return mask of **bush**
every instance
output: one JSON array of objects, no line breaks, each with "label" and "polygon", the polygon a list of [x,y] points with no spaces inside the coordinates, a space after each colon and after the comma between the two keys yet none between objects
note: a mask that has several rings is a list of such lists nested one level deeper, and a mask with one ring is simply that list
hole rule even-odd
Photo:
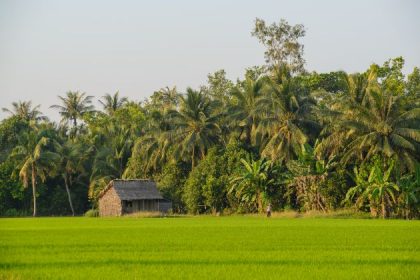
[{"label": "bush", "polygon": [[87,211],[84,215],[86,217],[99,217],[99,211],[96,209],[91,209]]},{"label": "bush", "polygon": [[2,214],[2,216],[9,217],[21,217],[28,216],[31,214],[27,212],[29,211],[24,210],[20,210],[14,208],[8,209]]}]

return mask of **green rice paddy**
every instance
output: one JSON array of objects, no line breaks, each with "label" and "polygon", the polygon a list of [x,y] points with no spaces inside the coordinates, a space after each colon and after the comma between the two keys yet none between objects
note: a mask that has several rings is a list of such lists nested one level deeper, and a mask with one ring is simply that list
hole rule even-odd
[{"label": "green rice paddy", "polygon": [[233,216],[229,217],[142,218],[24,218],[0,219],[0,279],[279,279],[420,279],[420,221],[383,220],[329,219],[301,218],[294,219]]}]

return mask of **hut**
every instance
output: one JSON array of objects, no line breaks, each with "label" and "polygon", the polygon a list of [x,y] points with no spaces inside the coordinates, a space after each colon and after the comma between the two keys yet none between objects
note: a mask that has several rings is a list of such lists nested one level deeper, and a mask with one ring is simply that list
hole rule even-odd
[{"label": "hut", "polygon": [[150,180],[140,179],[133,180],[112,180],[107,186],[99,195],[99,216],[119,216],[132,213],[144,211],[152,211],[167,212],[172,206],[171,202],[164,199],[156,187],[156,183]]}]

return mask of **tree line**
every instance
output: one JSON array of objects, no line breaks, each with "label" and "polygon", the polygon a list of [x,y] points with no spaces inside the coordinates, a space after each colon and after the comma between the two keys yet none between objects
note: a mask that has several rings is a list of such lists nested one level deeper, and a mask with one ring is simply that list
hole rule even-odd
[{"label": "tree line", "polygon": [[321,211],[326,212],[348,207],[383,217],[419,218],[420,212],[420,71],[417,67],[406,77],[403,72],[404,59],[399,57],[386,61],[383,65],[373,64],[364,72],[351,74],[341,71],[326,73],[308,72],[304,67],[303,46],[299,41],[305,34],[304,25],[291,25],[284,20],[270,25],[257,18],[252,34],[266,47],[266,64],[246,69],[243,79],[229,80],[223,69],[209,75],[207,84],[197,89],[188,88],[183,94],[174,87],[167,87],[155,92],[145,101],[137,102],[116,94],[107,94],[100,99],[101,111],[93,106],[93,97],[79,91],[69,91],[50,107],[60,112],[61,122],[51,122],[31,101],[18,101],[3,110],[11,114],[0,122],[0,216],[30,215],[78,215],[97,206],[98,195],[110,180],[118,178],[150,178],[156,181],[163,195],[173,202],[173,211],[177,213],[241,213],[262,212],[269,203],[274,210]]}]

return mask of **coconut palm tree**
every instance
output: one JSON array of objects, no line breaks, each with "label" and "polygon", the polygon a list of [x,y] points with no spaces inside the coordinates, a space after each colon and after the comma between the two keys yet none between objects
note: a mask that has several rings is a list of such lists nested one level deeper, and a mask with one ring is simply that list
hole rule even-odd
[{"label": "coconut palm tree", "polygon": [[172,142],[177,144],[176,153],[183,157],[188,155],[191,159],[192,168],[194,168],[197,157],[204,158],[206,151],[220,140],[218,136],[220,129],[216,121],[219,116],[214,113],[217,105],[217,102],[211,100],[201,93],[188,88],[186,97],[181,97],[180,111],[171,111],[174,128],[171,133]]},{"label": "coconut palm tree", "polygon": [[420,110],[415,104],[408,104],[407,96],[395,94],[378,84],[375,67],[372,67],[367,73],[357,76],[357,83],[353,81],[349,91],[338,98],[331,106],[330,112],[322,112],[328,119],[321,134],[324,138],[317,151],[320,155],[333,151],[337,154],[343,154],[342,159],[343,163],[347,163],[352,159],[363,161],[370,159],[374,155],[379,153],[388,158],[396,156],[403,167],[413,170],[416,163],[420,158]]},{"label": "coconut palm tree", "polygon": [[174,148],[173,134],[174,125],[173,123],[174,111],[165,109],[162,111],[155,110],[151,111],[143,129],[142,135],[134,141],[131,157],[123,176],[125,178],[136,178],[144,176],[150,172],[158,170],[163,163],[169,160],[171,156],[171,152]]},{"label": "coconut palm tree", "polygon": [[83,165],[83,161],[86,160],[85,155],[87,155],[83,153],[82,145],[79,143],[75,143],[72,141],[68,140],[61,145],[57,145],[57,152],[60,157],[57,167],[63,179],[68,198],[70,208],[74,217],[75,214],[70,189],[75,179],[87,173]]},{"label": "coconut palm tree", "polygon": [[260,98],[257,104],[257,109],[258,115],[262,116],[257,131],[265,138],[262,144],[262,148],[261,152],[262,156],[269,157],[274,161],[278,160],[282,161],[291,159],[296,157],[300,150],[300,147],[308,141],[307,132],[313,132],[318,130],[319,126],[311,114],[311,107],[315,106],[315,101],[311,97],[298,94],[294,91],[292,78],[290,72],[284,67],[278,70],[273,77],[267,81],[267,85],[266,94]]},{"label": "coconut palm tree", "polygon": [[232,90],[233,101],[228,110],[228,114],[233,128],[239,127],[240,131],[239,138],[244,137],[247,144],[251,145],[253,136],[254,136],[260,119],[257,103],[263,95],[263,93],[266,77],[262,77],[257,80],[253,79],[248,75],[242,85],[239,85]]},{"label": "coconut palm tree", "polygon": [[163,109],[174,109],[178,106],[180,99],[180,95],[177,91],[176,87],[168,88],[170,87],[164,87],[166,88],[162,88],[158,91],[154,92],[154,93],[151,97],[151,101],[153,105],[158,106],[163,106]]},{"label": "coconut palm tree", "polygon": [[32,102],[30,101],[20,101],[18,102],[13,102],[12,104],[12,108],[10,109],[6,108],[2,108],[3,112],[5,112],[9,113],[14,116],[16,116],[23,120],[29,121],[33,120],[36,121],[43,120],[47,120],[47,117],[43,116],[41,112],[39,111],[40,105],[38,105],[32,108]]},{"label": "coconut palm tree", "polygon": [[104,101],[100,100],[99,101],[102,105],[105,111],[108,115],[113,115],[115,111],[129,101],[127,97],[119,97],[119,93],[118,91],[113,95],[107,94],[102,97]]},{"label": "coconut palm tree", "polygon": [[77,120],[82,118],[84,114],[94,111],[94,106],[91,104],[93,96],[87,96],[86,93],[68,91],[64,97],[58,96],[61,101],[62,105],[52,105],[51,108],[58,109],[60,114],[62,117],[62,122],[66,122],[68,121],[72,122],[73,126],[77,128]]},{"label": "coconut palm tree", "polygon": [[317,147],[316,152],[319,155],[325,155],[330,156],[343,154],[344,149],[347,145],[349,140],[348,135],[348,129],[343,127],[340,120],[346,120],[349,118],[357,118],[359,114],[355,108],[358,107],[368,106],[369,99],[371,92],[379,90],[379,86],[377,78],[377,66],[373,65],[369,70],[364,73],[358,73],[350,74],[342,73],[346,88],[343,92],[339,92],[333,96],[328,100],[323,108],[318,107],[315,111],[316,115],[323,125],[320,135],[322,140]]},{"label": "coconut palm tree", "polygon": [[350,141],[346,148],[343,159],[346,162],[352,158],[357,158],[364,160],[371,158],[375,154],[380,153],[388,158],[395,156],[399,157],[399,162],[410,170],[414,170],[415,163],[417,162],[420,151],[420,108],[407,109],[404,105],[404,96],[396,96],[389,92],[379,91],[375,91],[370,94],[370,100],[367,106],[360,105],[354,107],[352,113],[344,113],[338,124],[347,130],[347,136]]},{"label": "coconut palm tree", "polygon": [[90,197],[96,199],[99,193],[111,179],[120,178],[122,177],[129,158],[130,157],[133,143],[129,129],[110,123],[108,126],[104,127],[100,141],[101,143],[99,147],[97,147],[96,154],[94,159],[90,183],[89,192]]},{"label": "coconut palm tree", "polygon": [[[353,104],[357,104],[361,105],[365,104],[369,99],[370,92],[379,90],[379,84],[377,80],[377,66],[372,65],[370,69],[364,73],[344,74],[344,79],[347,90],[339,97],[340,100],[335,105],[348,106]],[[346,100],[348,102],[342,102]]]},{"label": "coconut palm tree", "polygon": [[33,200],[33,216],[37,216],[36,186],[38,177],[43,181],[45,181],[48,175],[53,173],[56,169],[56,165],[59,155],[48,149],[51,141],[44,135],[44,131],[34,126],[33,126],[31,130],[23,132],[19,138],[18,145],[13,150],[10,157],[17,161],[16,170],[18,172],[20,180],[22,181],[24,186],[27,187],[31,177]]}]

